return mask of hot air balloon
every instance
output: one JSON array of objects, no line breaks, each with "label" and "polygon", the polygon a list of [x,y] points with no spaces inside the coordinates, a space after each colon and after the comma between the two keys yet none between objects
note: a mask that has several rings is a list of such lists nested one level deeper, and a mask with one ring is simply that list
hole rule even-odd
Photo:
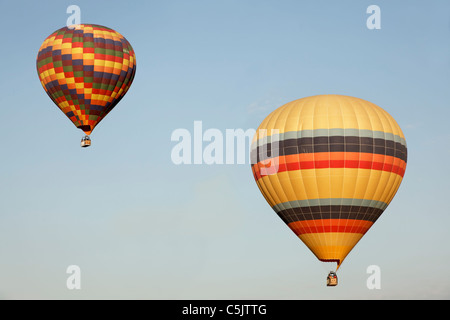
[{"label": "hot air balloon", "polygon": [[100,122],[117,104],[127,92],[134,78],[136,70],[136,62],[135,53],[129,42],[119,33],[109,28],[103,26],[90,24],[82,24],[69,27],[64,27],[54,32],[46,38],[39,50],[37,57],[37,71],[42,85],[49,96],[58,107],[72,122],[75,126],[83,131],[86,135],[82,140],[81,147],[88,147],[91,143],[89,136],[94,129]]},{"label": "hot air balloon", "polygon": [[[260,125],[253,139],[251,149],[252,169],[255,180],[263,196],[276,213],[312,252],[320,261],[337,263],[336,272],[348,254],[378,219],[396,194],[405,173],[407,157],[407,150],[405,138],[398,124],[385,110],[370,102],[354,97],[339,95],[318,95],[293,101],[280,107],[268,115]],[[328,285],[337,285],[336,273],[332,271],[327,279]]]}]

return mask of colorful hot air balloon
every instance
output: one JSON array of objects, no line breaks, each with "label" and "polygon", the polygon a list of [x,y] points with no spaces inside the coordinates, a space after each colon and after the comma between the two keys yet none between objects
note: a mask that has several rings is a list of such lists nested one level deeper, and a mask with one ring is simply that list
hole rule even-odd
[{"label": "colorful hot air balloon", "polygon": [[386,111],[370,102],[357,98],[339,95],[319,95],[293,101],[278,108],[265,118],[259,127],[252,142],[252,170],[257,184],[264,197],[276,213],[321,261],[337,263],[336,271],[352,249],[381,215],[393,198],[399,187],[406,169],[407,151],[405,138],[398,124]]},{"label": "colorful hot air balloon", "polygon": [[98,124],[117,104],[127,92],[134,78],[136,67],[136,60],[134,50],[126,39],[119,33],[104,26],[88,24],[81,24],[57,30],[47,37],[41,46],[37,58],[37,70],[42,85],[49,96],[73,123],[76,127],[84,131],[86,136],[82,141],[82,146],[90,145],[89,135]]}]

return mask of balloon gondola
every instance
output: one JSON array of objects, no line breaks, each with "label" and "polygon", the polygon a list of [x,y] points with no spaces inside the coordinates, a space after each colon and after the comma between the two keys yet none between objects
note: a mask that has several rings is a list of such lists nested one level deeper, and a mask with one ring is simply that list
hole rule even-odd
[{"label": "balloon gondola", "polygon": [[335,262],[337,271],[349,253],[378,219],[396,194],[405,173],[407,157],[407,150],[405,138],[397,122],[385,110],[370,102],[354,97],[339,95],[318,95],[293,101],[282,106],[275,110],[266,117],[258,128],[252,142],[251,157],[253,176],[263,196],[276,213],[321,262]]},{"label": "balloon gondola", "polygon": [[[45,39],[39,50],[36,63],[38,75],[42,85],[49,97],[77,128],[81,129],[88,138],[94,129],[117,104],[127,92],[134,78],[136,70],[136,60],[135,53],[129,42],[119,33],[107,27],[91,24],[81,24],[76,26],[64,27],[54,32]],[[90,139],[83,138],[82,147],[90,146]]]},{"label": "balloon gondola", "polygon": [[330,271],[330,272],[327,277],[327,286],[337,286],[338,282],[337,274],[333,271]]},{"label": "balloon gondola", "polygon": [[89,136],[87,135],[85,136],[81,139],[81,147],[87,147],[91,146],[91,140]]}]

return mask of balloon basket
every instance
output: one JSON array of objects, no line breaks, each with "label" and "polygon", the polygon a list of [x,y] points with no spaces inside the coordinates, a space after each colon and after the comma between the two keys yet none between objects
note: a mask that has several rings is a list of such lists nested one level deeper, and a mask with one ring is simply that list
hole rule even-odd
[{"label": "balloon basket", "polygon": [[327,286],[337,286],[338,282],[338,280],[337,276],[335,272],[330,272],[328,276],[327,277]]},{"label": "balloon basket", "polygon": [[89,136],[86,136],[82,138],[81,143],[81,147],[85,148],[91,146],[91,140]]}]

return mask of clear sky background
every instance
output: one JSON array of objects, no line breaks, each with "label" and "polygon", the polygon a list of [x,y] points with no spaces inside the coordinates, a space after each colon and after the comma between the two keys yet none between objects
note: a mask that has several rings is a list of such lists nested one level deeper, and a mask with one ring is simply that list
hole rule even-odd
[{"label": "clear sky background", "polygon": [[[1,1],[0,17],[1,38],[0,115],[1,148],[0,155],[0,298],[7,299],[425,299],[450,299],[450,231],[449,180],[450,134],[447,128],[450,115],[450,4],[449,0],[419,1],[265,1],[257,0],[183,1]],[[324,266],[272,211],[257,188],[249,164],[217,165],[174,165],[171,160],[173,130],[184,127],[193,133],[193,121],[202,121],[204,129],[256,129],[268,113],[287,102],[307,96],[329,93],[344,94],[369,100],[387,110],[403,128],[408,146],[408,165],[403,182],[391,205],[345,260],[339,271],[340,286],[327,289],[324,278],[334,266]],[[115,29],[127,38],[137,53],[136,79],[125,97],[92,134],[93,146],[83,150],[79,145],[82,134],[49,99],[38,80],[35,63],[38,48],[47,36],[66,24],[68,5],[81,6],[81,23],[96,23]],[[367,7],[373,3],[381,7],[381,30],[366,29]],[[67,266],[78,265],[81,269],[81,290],[67,290]],[[381,267],[381,290],[369,290],[366,285],[368,265]]]}]

